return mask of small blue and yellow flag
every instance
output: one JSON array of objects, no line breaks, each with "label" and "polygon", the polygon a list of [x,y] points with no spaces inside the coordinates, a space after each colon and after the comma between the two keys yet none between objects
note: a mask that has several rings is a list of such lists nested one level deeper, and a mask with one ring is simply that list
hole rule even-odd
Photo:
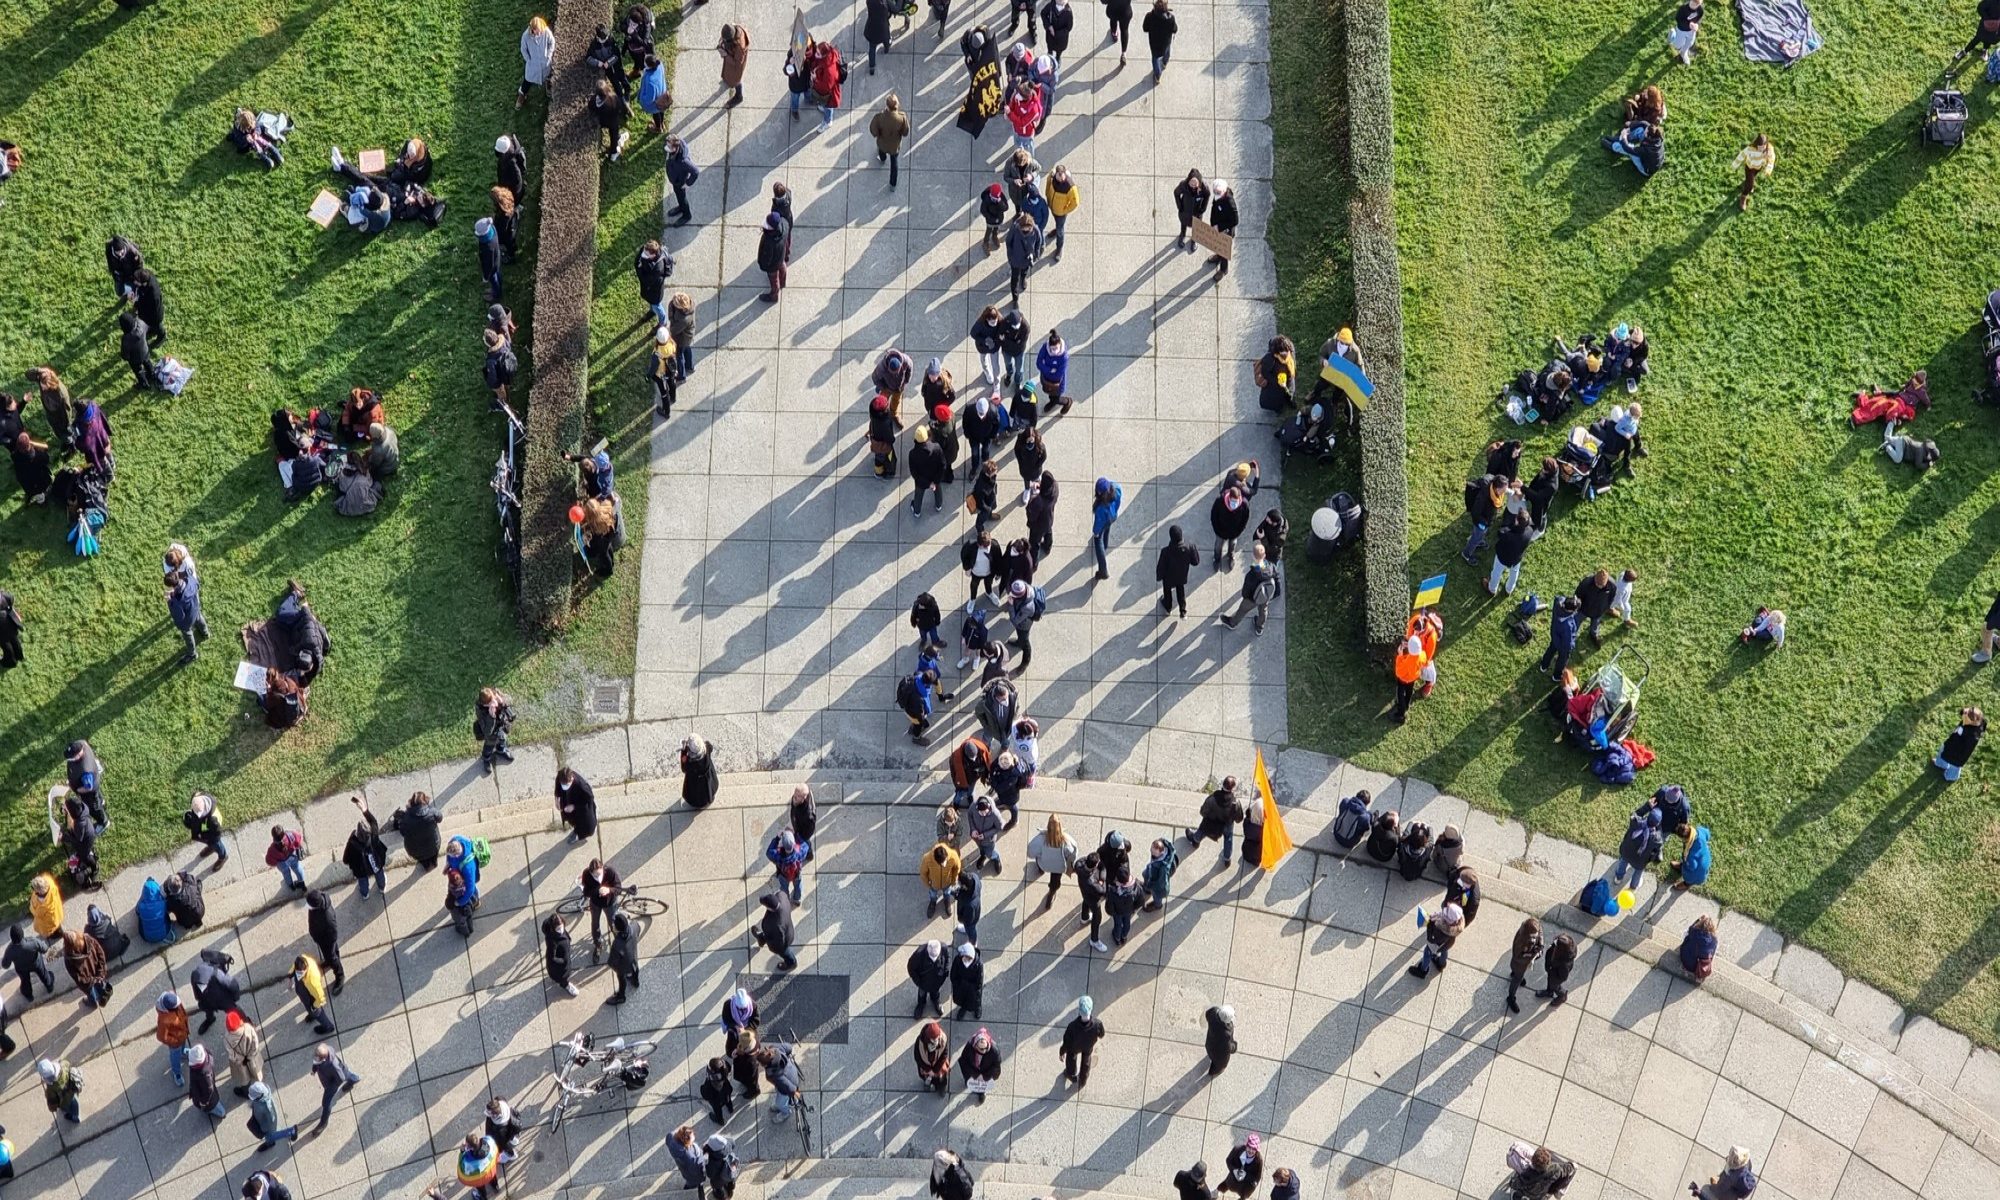
[{"label": "small blue and yellow flag", "polygon": [[1413,611],[1435,606],[1440,600],[1448,576],[1442,573],[1423,580],[1418,587],[1413,603]]},{"label": "small blue and yellow flag", "polygon": [[1374,390],[1374,386],[1360,367],[1344,358],[1336,355],[1323,362],[1320,378],[1340,389],[1350,400],[1357,410],[1365,410]]}]

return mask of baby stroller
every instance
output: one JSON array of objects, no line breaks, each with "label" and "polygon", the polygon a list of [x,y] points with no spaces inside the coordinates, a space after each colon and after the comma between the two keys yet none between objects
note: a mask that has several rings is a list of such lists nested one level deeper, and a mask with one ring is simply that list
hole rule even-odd
[{"label": "baby stroller", "polygon": [[[1596,750],[1620,742],[1628,736],[1636,722],[1637,709],[1644,684],[1650,673],[1650,663],[1635,647],[1621,646],[1607,663],[1595,672],[1587,685],[1568,701],[1564,718],[1564,734],[1581,748]],[[1630,652],[1640,668],[1636,677],[1620,666],[1622,657]]]},{"label": "baby stroller", "polygon": [[1332,463],[1335,437],[1323,404],[1315,403],[1308,409],[1296,412],[1276,429],[1275,435],[1281,446],[1281,459],[1288,459],[1293,453],[1310,454],[1322,465]]},{"label": "baby stroller", "polygon": [[1969,116],[1969,111],[1963,94],[1954,88],[1941,88],[1933,90],[1926,112],[1920,121],[1919,132],[1920,142],[1933,144],[1952,150],[1963,144]]},{"label": "baby stroller", "polygon": [[1574,486],[1589,496],[1591,481],[1595,473],[1601,453],[1601,442],[1581,425],[1572,427],[1572,434],[1556,456],[1561,482]]}]

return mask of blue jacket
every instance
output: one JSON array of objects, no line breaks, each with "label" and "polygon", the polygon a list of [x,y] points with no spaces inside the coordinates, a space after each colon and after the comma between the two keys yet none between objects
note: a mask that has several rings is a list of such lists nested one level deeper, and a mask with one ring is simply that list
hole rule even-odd
[{"label": "blue jacket", "polygon": [[670,1156],[681,1173],[683,1180],[691,1186],[701,1184],[705,1178],[706,1154],[701,1145],[684,1146],[678,1141],[670,1137],[667,1142]]},{"label": "blue jacket", "polygon": [[[1108,501],[1093,501],[1093,535],[1101,535],[1107,533],[1111,526],[1117,520],[1122,503],[1122,490],[1118,485],[1107,480],[1100,480],[1100,483],[1108,485],[1111,494]],[[1571,624],[1571,635],[1573,640],[1575,629],[1574,622]]]},{"label": "blue jacket", "polygon": [[461,837],[454,837],[446,844],[446,867],[460,871],[466,882],[465,900],[468,905],[479,897],[479,868],[469,840]]},{"label": "blue jacket", "polygon": [[1553,648],[1562,651],[1574,650],[1581,618],[1580,611],[1566,614],[1556,609],[1551,617],[1550,632],[1550,643]]},{"label": "blue jacket", "polygon": [[183,632],[189,631],[194,625],[202,620],[198,579],[189,576],[184,583],[168,596],[168,605],[170,616],[175,626]]},{"label": "blue jacket", "polygon": [[1683,881],[1692,886],[1697,886],[1705,882],[1712,867],[1712,856],[1710,848],[1710,831],[1704,826],[1695,829],[1682,861],[1681,874]]},{"label": "blue jacket", "polygon": [[667,93],[667,81],[664,63],[643,73],[640,83],[639,100],[641,108],[649,114],[660,114],[663,110],[663,100]]},{"label": "blue jacket", "polygon": [[1069,352],[1066,346],[1061,352],[1052,352],[1045,340],[1037,352],[1035,362],[1038,375],[1058,388],[1066,387],[1066,380]]}]

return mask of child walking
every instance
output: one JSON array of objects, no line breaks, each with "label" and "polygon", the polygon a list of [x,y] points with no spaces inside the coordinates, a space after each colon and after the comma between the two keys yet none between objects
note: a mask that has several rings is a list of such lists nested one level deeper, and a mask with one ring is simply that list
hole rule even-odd
[{"label": "child walking", "polygon": [[1639,579],[1639,574],[1635,570],[1627,568],[1615,587],[1609,612],[1621,618],[1624,627],[1635,628],[1639,625],[1634,616],[1632,595],[1634,586]]},{"label": "child walking", "polygon": [[1739,192],[1738,206],[1740,211],[1746,211],[1759,180],[1772,174],[1775,166],[1776,153],[1766,134],[1760,132],[1739,154],[1733,163],[1744,171],[1744,179]]}]

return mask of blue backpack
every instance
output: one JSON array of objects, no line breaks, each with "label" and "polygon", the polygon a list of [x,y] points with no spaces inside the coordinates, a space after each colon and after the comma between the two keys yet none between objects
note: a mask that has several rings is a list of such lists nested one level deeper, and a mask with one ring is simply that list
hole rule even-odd
[{"label": "blue backpack", "polygon": [[2000,84],[2000,49],[1995,49],[1988,52],[1984,67],[1984,80],[1990,84]]},{"label": "blue backpack", "polygon": [[1614,917],[1618,915],[1618,907],[1608,882],[1602,878],[1597,878],[1586,884],[1582,890],[1578,903],[1583,910],[1599,917]]},{"label": "blue backpack", "polygon": [[1598,753],[1591,766],[1591,771],[1601,782],[1614,786],[1630,785],[1635,778],[1636,770],[1630,753],[1620,744],[1613,743],[1608,745]]},{"label": "blue backpack", "polygon": [[161,944],[171,940],[171,931],[167,917],[167,908],[163,890],[157,879],[149,877],[144,883],[135,907],[141,938],[148,943]]}]

